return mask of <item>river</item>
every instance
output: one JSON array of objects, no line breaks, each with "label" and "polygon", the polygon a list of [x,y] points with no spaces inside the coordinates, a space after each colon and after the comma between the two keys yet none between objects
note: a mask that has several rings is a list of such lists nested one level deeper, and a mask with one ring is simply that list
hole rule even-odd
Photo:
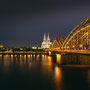
[{"label": "river", "polygon": [[[84,67],[86,66],[78,67],[64,66],[64,67],[57,64],[62,62],[59,60],[60,56],[59,55],[57,59],[56,57],[56,62],[54,57],[54,60],[51,56],[43,55],[0,55],[0,89],[2,90],[6,89],[5,90],[9,89],[8,90],[18,89],[23,90],[21,89],[28,90],[90,90],[90,67]],[[67,59],[71,59],[69,58],[67,56]]]}]

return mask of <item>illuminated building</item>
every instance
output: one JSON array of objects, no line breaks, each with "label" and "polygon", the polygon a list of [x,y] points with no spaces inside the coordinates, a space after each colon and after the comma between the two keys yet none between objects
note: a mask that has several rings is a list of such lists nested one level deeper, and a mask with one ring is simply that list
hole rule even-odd
[{"label": "illuminated building", "polygon": [[47,39],[46,38],[46,34],[44,32],[44,38],[42,43],[41,48],[45,49],[49,49],[52,44],[50,41],[49,33],[48,32]]}]

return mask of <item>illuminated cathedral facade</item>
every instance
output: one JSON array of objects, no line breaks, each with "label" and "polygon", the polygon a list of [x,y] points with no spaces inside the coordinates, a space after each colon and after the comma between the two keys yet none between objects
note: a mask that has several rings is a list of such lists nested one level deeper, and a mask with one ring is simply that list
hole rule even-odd
[{"label": "illuminated cathedral facade", "polygon": [[49,49],[52,44],[52,42],[50,42],[49,32],[46,39],[46,34],[44,32],[44,36],[43,41],[41,47],[43,49]]}]

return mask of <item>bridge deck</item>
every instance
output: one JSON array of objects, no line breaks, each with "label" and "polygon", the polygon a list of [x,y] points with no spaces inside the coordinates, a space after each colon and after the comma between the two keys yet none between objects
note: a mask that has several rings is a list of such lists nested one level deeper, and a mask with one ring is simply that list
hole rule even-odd
[{"label": "bridge deck", "polygon": [[72,53],[85,54],[90,54],[90,50],[61,50],[53,51],[52,49],[52,52],[63,53]]}]

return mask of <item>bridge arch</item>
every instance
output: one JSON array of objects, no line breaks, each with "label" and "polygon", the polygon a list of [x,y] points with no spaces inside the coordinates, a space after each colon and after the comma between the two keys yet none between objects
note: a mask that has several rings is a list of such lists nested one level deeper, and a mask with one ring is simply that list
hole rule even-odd
[{"label": "bridge arch", "polygon": [[65,39],[64,37],[55,37],[52,44],[52,49],[55,50],[62,50],[62,46]]},{"label": "bridge arch", "polygon": [[87,18],[74,28],[67,37],[64,42],[62,48],[63,46],[63,50],[84,50],[88,49],[86,50],[90,49],[90,17]]}]

